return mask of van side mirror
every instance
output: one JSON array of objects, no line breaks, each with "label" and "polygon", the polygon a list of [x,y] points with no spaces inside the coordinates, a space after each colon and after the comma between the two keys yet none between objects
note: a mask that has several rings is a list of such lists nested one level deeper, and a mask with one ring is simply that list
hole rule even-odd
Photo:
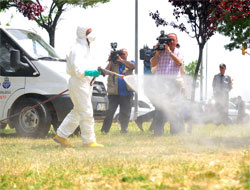
[{"label": "van side mirror", "polygon": [[20,51],[15,49],[11,49],[10,52],[10,66],[15,69],[26,68],[30,67],[28,66],[30,65],[21,62],[20,59]]},{"label": "van side mirror", "polygon": [[20,63],[20,51],[19,50],[11,49],[10,52],[10,66],[13,68],[17,68]]}]

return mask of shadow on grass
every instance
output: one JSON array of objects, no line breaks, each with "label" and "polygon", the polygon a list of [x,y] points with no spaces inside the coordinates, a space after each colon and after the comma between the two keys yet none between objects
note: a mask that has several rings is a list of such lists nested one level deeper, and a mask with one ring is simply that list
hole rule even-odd
[{"label": "shadow on grass", "polygon": [[[19,136],[15,133],[11,133],[5,132],[7,133],[1,132],[0,133],[0,138],[14,138],[18,137],[23,138],[21,137]],[[43,139],[52,138],[56,135],[54,134],[47,134],[49,135],[45,135],[47,136],[43,138],[27,137],[22,137],[24,138],[37,139]]]},{"label": "shadow on grass", "polygon": [[0,138],[16,138],[17,136],[17,134],[15,133],[0,133]]}]

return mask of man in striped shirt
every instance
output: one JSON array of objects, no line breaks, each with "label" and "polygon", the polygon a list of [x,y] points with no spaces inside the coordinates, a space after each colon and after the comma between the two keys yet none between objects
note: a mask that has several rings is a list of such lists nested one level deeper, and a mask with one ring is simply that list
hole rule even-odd
[{"label": "man in striped shirt", "polygon": [[[181,97],[181,92],[180,88],[176,79],[181,76],[181,70],[183,59],[179,51],[176,47],[178,43],[177,35],[173,33],[169,33],[168,37],[173,39],[166,44],[164,50],[158,50],[158,43],[156,46],[156,51],[154,55],[151,60],[151,66],[157,68],[155,73],[157,77],[162,78],[161,76],[167,77],[165,84],[170,90],[171,88],[171,93],[167,92],[165,88],[159,89],[159,91],[154,93],[160,98],[160,94],[166,94],[161,97],[165,97],[169,100],[161,100],[164,105],[156,106],[156,110],[154,120],[154,136],[162,136],[164,133],[164,125],[168,118],[170,125],[170,134],[175,135],[173,134],[178,134],[184,130],[184,125],[183,118],[181,113],[181,109],[178,105],[178,98],[175,97]],[[161,91],[164,89],[166,92]],[[166,119],[165,112],[167,116]]]}]

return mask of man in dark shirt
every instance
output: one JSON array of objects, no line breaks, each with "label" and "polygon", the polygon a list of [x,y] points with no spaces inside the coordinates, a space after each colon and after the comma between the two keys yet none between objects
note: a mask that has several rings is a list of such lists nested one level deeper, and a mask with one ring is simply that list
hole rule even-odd
[{"label": "man in dark shirt", "polygon": [[218,112],[217,117],[218,115],[216,123],[219,124],[224,123],[222,124],[227,124],[228,122],[228,109],[229,93],[232,88],[232,84],[231,77],[227,75],[225,75],[226,65],[222,63],[222,64],[219,65],[220,71],[220,73],[214,76],[213,81],[213,93],[216,104],[216,109]]},{"label": "man in dark shirt", "polygon": [[[107,87],[109,103],[109,108],[106,114],[101,131],[103,133],[108,133],[110,130],[115,112],[118,106],[120,106],[119,119],[121,126],[121,133],[127,133],[127,130],[131,112],[133,96],[133,92],[132,90],[121,77],[118,77],[109,75],[108,78],[108,82]],[[135,62],[133,61],[127,61],[128,53],[126,49],[120,49],[118,57],[117,55],[117,60],[115,60],[109,59],[109,63],[106,68],[106,69],[119,74],[127,76],[128,75],[132,75],[133,71],[135,68]]]}]

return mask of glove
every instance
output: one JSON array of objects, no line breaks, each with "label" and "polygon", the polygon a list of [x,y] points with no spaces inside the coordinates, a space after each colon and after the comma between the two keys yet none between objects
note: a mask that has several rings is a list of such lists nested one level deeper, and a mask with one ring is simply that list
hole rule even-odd
[{"label": "glove", "polygon": [[100,67],[98,67],[98,71],[100,71],[102,76],[105,77],[105,74],[102,68]]},{"label": "glove", "polygon": [[120,75],[120,78],[124,80],[125,75]]},{"label": "glove", "polygon": [[96,77],[100,76],[101,72],[97,70],[85,70],[85,76],[91,76]]}]

